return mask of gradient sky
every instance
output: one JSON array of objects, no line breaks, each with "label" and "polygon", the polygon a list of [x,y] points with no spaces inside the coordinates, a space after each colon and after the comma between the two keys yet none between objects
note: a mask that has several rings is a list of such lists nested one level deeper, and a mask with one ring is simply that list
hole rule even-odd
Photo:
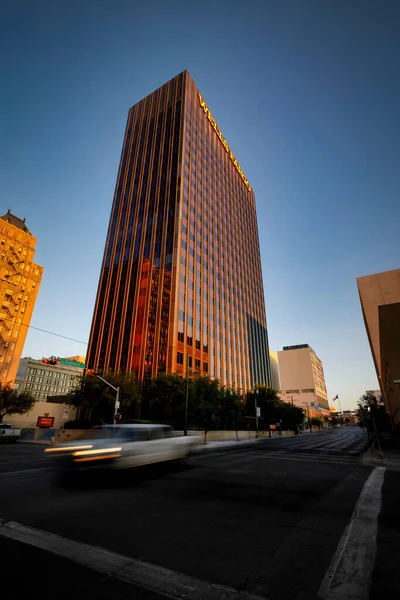
[{"label": "gradient sky", "polygon": [[[255,191],[257,201],[270,347],[278,351],[284,345],[309,343],[323,362],[329,398],[339,394],[343,408],[353,407],[364,390],[378,387],[361,314],[355,277],[399,267],[400,200],[400,78],[400,5],[399,1],[305,0],[224,1],[102,0],[2,0],[0,23],[0,191],[3,209],[25,218],[37,241],[36,261],[44,267],[44,276],[31,325],[87,342],[128,110],[135,103],[187,67]],[[85,354],[86,346],[30,329],[23,355],[35,356]]]}]

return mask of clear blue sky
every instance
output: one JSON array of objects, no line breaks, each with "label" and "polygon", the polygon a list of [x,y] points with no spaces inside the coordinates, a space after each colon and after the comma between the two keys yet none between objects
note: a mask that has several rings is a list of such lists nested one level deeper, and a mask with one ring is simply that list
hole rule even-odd
[{"label": "clear blue sky", "polygon": [[[128,108],[187,67],[193,77],[255,191],[257,200],[270,346],[277,351],[284,345],[309,343],[323,361],[329,396],[340,395],[343,407],[352,407],[366,389],[376,388],[377,384],[360,310],[355,277],[399,267],[400,165],[400,5],[399,1],[334,0],[203,1],[197,4],[184,1],[70,0],[3,0],[0,20],[1,68],[0,117],[0,189],[3,208],[23,217],[38,240],[36,259],[46,270],[31,324],[87,342]],[[84,354],[86,346],[30,330],[23,355],[35,356]]]}]

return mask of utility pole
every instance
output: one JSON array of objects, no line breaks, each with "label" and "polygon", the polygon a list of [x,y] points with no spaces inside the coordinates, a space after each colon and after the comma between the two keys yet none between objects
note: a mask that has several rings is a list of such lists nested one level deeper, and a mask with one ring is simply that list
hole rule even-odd
[{"label": "utility pole", "polygon": [[187,353],[186,358],[186,384],[185,405],[185,419],[184,436],[187,436],[188,430],[188,402],[189,382],[189,374],[188,367],[189,359],[188,361],[189,356]]}]

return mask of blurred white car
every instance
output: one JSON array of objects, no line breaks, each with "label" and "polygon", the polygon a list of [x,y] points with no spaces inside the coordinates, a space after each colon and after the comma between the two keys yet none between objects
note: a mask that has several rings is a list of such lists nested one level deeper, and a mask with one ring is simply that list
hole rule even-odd
[{"label": "blurred white car", "polygon": [[122,424],[106,426],[96,430],[97,437],[70,442],[66,442],[50,448],[46,448],[45,453],[54,458],[59,465],[69,469],[85,469],[97,467],[108,467],[114,469],[121,469],[183,459],[199,450],[201,440],[199,436],[186,436],[176,435],[172,427],[164,425],[150,425],[138,424],[126,425]]}]

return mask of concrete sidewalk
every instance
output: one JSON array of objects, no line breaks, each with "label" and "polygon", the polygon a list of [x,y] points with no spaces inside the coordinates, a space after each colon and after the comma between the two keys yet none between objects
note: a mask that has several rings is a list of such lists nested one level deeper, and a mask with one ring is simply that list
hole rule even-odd
[{"label": "concrete sidewalk", "polygon": [[381,434],[381,442],[382,452],[380,452],[376,439],[374,440],[371,446],[363,457],[363,463],[366,464],[376,466],[383,466],[390,469],[400,470],[400,439],[394,437],[390,434],[383,433],[385,434]]}]

